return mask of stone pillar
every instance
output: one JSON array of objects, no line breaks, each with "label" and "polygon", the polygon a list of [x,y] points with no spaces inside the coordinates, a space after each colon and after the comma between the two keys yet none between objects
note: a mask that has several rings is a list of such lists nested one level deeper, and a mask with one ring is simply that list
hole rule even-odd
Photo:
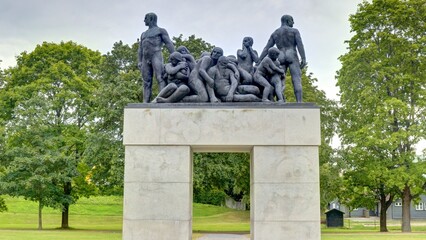
[{"label": "stone pillar", "polygon": [[192,193],[191,152],[189,146],[126,146],[125,160],[124,212],[123,227],[123,239],[129,240],[152,239],[161,240],[180,239],[191,240],[192,232]]},{"label": "stone pillar", "polygon": [[252,239],[257,240],[280,240],[285,239],[316,240],[320,239],[320,213],[318,147],[312,146],[254,146],[252,151],[251,198],[251,217]]}]

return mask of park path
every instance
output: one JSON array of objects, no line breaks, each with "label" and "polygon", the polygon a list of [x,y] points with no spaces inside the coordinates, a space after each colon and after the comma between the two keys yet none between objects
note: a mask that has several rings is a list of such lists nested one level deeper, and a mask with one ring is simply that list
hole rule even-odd
[{"label": "park path", "polygon": [[247,240],[251,239],[246,235],[236,234],[206,234],[201,237],[197,239],[200,240]]}]

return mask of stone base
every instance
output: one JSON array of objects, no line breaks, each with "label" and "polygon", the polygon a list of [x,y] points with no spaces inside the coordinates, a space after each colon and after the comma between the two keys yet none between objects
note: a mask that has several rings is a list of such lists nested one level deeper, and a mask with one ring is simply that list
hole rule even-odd
[{"label": "stone base", "polygon": [[312,104],[221,104],[140,104],[130,105],[125,109],[124,128],[124,143],[126,147],[123,236],[125,240],[147,239],[158,240],[166,239],[181,240],[192,240],[192,152],[251,152],[251,239],[260,240],[287,239],[320,240],[320,211],[318,147],[320,143],[320,110]]}]

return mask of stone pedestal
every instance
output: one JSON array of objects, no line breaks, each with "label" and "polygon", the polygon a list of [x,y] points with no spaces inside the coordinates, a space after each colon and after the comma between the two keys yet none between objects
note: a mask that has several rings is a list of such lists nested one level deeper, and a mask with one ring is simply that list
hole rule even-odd
[{"label": "stone pedestal", "polygon": [[320,143],[320,115],[319,108],[312,104],[245,103],[213,104],[131,104],[124,111],[124,144],[126,148],[124,206],[123,239],[128,240],[144,239],[167,240],[191,240],[192,232],[192,152],[251,152],[251,239],[260,240],[288,239],[313,240],[320,240],[320,212],[318,147]]}]

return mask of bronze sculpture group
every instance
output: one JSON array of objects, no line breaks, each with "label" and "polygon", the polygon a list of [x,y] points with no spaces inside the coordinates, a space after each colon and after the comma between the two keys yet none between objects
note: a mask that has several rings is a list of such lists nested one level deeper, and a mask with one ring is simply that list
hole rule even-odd
[{"label": "bronze sculpture group", "polygon": [[[176,50],[166,30],[157,26],[157,15],[149,12],[145,17],[145,25],[149,27],[141,36],[138,53],[138,66],[141,71],[143,82],[143,103],[151,102],[152,88],[154,75],[158,82],[160,92],[152,101],[156,103],[197,102],[269,102],[273,101],[286,102],[283,93],[285,86],[285,75],[288,68],[292,78],[296,100],[299,104],[302,100],[301,69],[306,66],[306,59],[303,44],[298,30],[293,27],[294,22],[292,16],[284,15],[281,19],[281,27],[272,33],[259,58],[257,51],[252,49],[253,41],[252,37],[244,37],[241,49],[237,51],[237,56],[223,56],[223,50],[216,46],[211,53],[204,54],[196,61],[185,46],[179,46]],[[168,63],[164,64],[161,50],[164,45],[170,53]],[[298,52],[301,58],[299,63]]]}]

